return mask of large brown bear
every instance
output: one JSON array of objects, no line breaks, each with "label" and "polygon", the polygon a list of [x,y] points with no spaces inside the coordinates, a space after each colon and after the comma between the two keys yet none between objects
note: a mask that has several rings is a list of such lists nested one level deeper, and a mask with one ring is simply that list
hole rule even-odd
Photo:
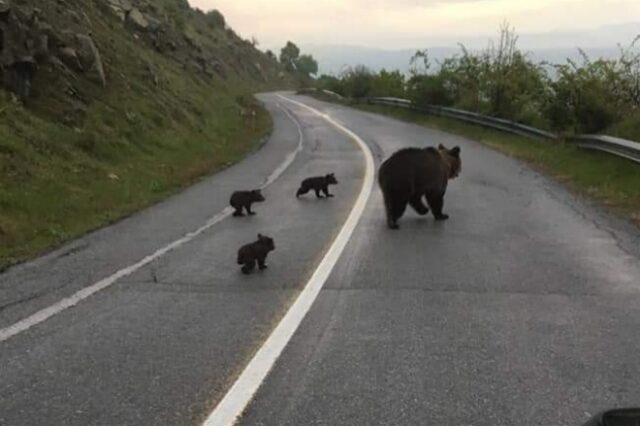
[{"label": "large brown bear", "polygon": [[460,148],[456,147],[450,150],[441,145],[437,149],[432,147],[422,149],[418,148],[407,148],[396,152],[381,165],[379,172],[379,184],[383,193],[387,217],[387,223],[390,229],[399,229],[397,222],[404,213],[408,204],[420,215],[427,215],[430,209],[422,202],[424,196],[433,213],[436,220],[445,220],[450,217],[442,212],[448,180],[457,177],[461,170]]}]

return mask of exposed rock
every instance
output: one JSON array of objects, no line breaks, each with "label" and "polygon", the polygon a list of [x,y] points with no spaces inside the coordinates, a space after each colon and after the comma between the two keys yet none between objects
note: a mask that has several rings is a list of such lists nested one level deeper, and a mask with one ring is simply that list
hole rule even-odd
[{"label": "exposed rock", "polygon": [[94,68],[100,80],[101,83],[105,88],[107,83],[102,60],[98,49],[90,36],[82,34],[76,34],[76,39],[78,43],[78,49],[77,54],[85,70],[92,68]]},{"label": "exposed rock", "polygon": [[150,25],[147,19],[144,14],[137,9],[133,7],[129,12],[126,17],[128,23],[133,26],[134,29],[141,31],[147,31]]},{"label": "exposed rock", "polygon": [[128,0],[107,0],[107,3],[116,15],[124,22],[127,16],[127,15],[133,8],[131,4]]},{"label": "exposed rock", "polygon": [[[252,47],[238,38],[233,31],[211,33],[203,14],[190,14],[187,1],[183,1],[180,10],[170,14],[153,0],[92,0],[102,5],[100,11],[66,0],[50,0],[39,3],[41,8],[35,8],[33,0],[0,0],[0,80],[0,85],[25,101],[31,94],[32,80],[37,77],[37,100],[60,96],[63,104],[79,99],[76,94],[63,90],[72,83],[82,89],[84,81],[91,80],[104,86],[108,83],[105,68],[118,80],[120,61],[118,46],[110,45],[122,42],[116,35],[119,30],[112,17],[105,29],[114,33],[102,32],[103,27],[96,24],[111,12],[119,16],[136,44],[145,44],[159,54],[179,65],[195,77],[226,78],[233,74],[256,81],[265,81],[277,71],[253,55]],[[141,61],[142,70],[148,71],[148,82],[160,87],[163,83],[156,61],[147,66]],[[91,32],[93,22],[101,28],[100,37],[94,38]],[[87,90],[87,99],[80,99],[89,106],[96,91]],[[122,76],[123,81],[132,77]],[[99,51],[97,43],[102,43]],[[280,78],[286,77],[282,72]]]},{"label": "exposed rock", "polygon": [[161,30],[163,25],[161,21],[148,15],[144,16],[148,23],[148,31],[152,32],[156,32]]},{"label": "exposed rock", "polygon": [[67,10],[67,14],[74,22],[74,23],[78,24],[82,23],[83,17],[77,12],[73,10]]},{"label": "exposed rock", "polygon": [[77,54],[76,50],[70,47],[66,47],[59,48],[58,55],[59,59],[68,67],[77,71],[83,71],[83,67]]},{"label": "exposed rock", "polygon": [[30,96],[32,80],[38,68],[35,56],[35,46],[39,45],[40,34],[37,27],[38,23],[36,11],[30,17],[18,15],[14,9],[5,4],[0,6],[0,67],[4,68],[3,78],[5,86],[24,101]]}]

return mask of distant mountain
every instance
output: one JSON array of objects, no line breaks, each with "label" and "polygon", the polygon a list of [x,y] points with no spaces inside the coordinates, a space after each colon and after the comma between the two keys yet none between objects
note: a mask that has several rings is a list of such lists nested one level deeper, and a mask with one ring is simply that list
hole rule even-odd
[{"label": "distant mountain", "polygon": [[[411,48],[393,50],[361,46],[343,45],[302,45],[302,50],[311,54],[318,60],[321,73],[338,74],[347,67],[362,64],[374,70],[387,69],[397,69],[408,73],[410,59],[417,49],[428,48],[431,60],[435,63],[460,52],[458,41],[471,50],[483,49],[493,37],[489,36],[479,36],[477,37],[458,37],[413,39],[396,40],[399,45],[416,46]],[[625,24],[604,26],[589,30],[571,31],[561,31],[533,34],[522,34],[519,38],[520,49],[530,52],[534,59],[554,63],[564,63],[567,58],[580,59],[578,48],[582,48],[591,58],[603,57],[608,58],[617,57],[619,53],[618,44],[629,45],[636,36],[640,35],[640,23],[627,23]]]}]

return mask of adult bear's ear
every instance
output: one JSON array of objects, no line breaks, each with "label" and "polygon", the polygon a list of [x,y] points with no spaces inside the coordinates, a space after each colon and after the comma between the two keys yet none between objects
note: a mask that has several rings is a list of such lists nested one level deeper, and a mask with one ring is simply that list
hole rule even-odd
[{"label": "adult bear's ear", "polygon": [[460,155],[461,150],[459,146],[455,146],[450,152],[454,157],[459,157]]}]

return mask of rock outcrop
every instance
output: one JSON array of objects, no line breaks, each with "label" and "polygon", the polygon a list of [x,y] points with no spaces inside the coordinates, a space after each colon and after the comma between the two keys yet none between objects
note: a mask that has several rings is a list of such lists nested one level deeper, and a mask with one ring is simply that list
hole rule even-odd
[{"label": "rock outcrop", "polygon": [[[270,81],[280,81],[281,68],[275,59],[259,51],[248,41],[242,39],[226,25],[220,12],[205,13],[191,8],[186,0],[168,0],[161,3],[150,0],[92,0],[89,5],[86,0],[0,0],[0,85],[28,106],[37,104],[42,97],[56,97],[45,110],[56,115],[56,119],[70,125],[78,125],[82,118],[82,113],[100,93],[114,84],[127,87],[130,81],[145,75],[150,84],[158,90],[162,88],[163,64],[173,63],[172,69],[182,69],[186,77],[199,79],[206,82],[217,79],[226,80],[234,76],[238,80],[263,84]],[[141,56],[122,54],[133,50],[145,53]],[[127,73],[135,73],[131,79]]]}]

